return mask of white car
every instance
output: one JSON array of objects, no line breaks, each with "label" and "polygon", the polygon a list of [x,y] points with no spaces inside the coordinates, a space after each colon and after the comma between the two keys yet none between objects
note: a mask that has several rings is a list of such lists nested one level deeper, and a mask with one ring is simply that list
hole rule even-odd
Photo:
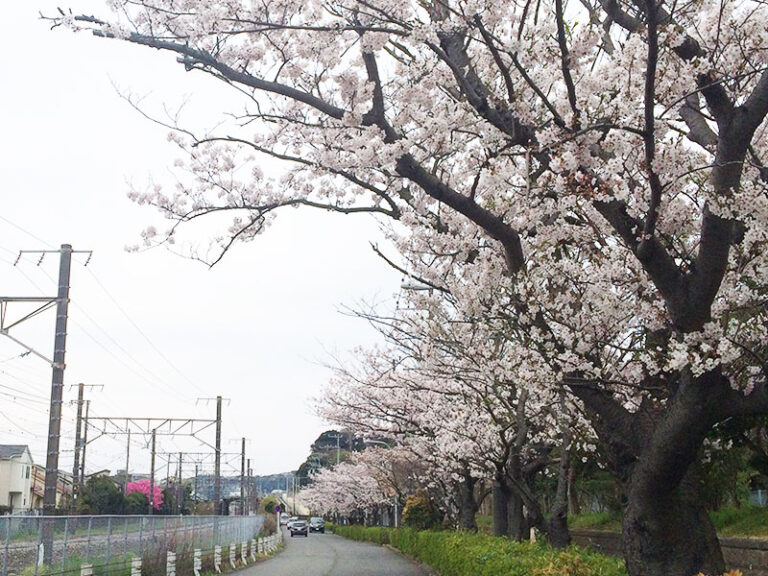
[{"label": "white car", "polygon": [[295,516],[293,516],[289,518],[286,524],[286,527],[290,530],[294,522],[299,521],[299,518]]},{"label": "white car", "polygon": [[280,525],[287,525],[287,524],[289,521],[290,517],[286,513],[282,513],[280,516]]}]

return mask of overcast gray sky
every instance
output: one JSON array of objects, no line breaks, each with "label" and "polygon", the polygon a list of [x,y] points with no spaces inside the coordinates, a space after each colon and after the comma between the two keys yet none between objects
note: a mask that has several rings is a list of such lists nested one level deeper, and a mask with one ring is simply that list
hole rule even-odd
[{"label": "overcast gray sky", "polygon": [[[171,181],[169,169],[178,153],[166,140],[167,130],[144,119],[119,96],[116,87],[143,98],[149,108],[176,107],[188,100],[185,114],[201,125],[216,123],[218,113],[237,102],[224,86],[199,73],[187,73],[167,54],[60,30],[50,31],[37,13],[54,14],[58,5],[80,12],[107,14],[102,2],[25,0],[5,4],[0,28],[0,296],[55,295],[58,257],[50,254],[38,267],[36,257],[26,256],[14,267],[19,249],[57,248],[63,242],[95,253],[87,268],[82,255],[76,256],[72,272],[65,401],[75,399],[74,383],[103,384],[103,389],[88,389],[93,414],[104,416],[162,416],[214,418],[215,405],[195,402],[198,397],[224,396],[224,451],[238,451],[241,435],[251,439],[247,450],[256,475],[295,469],[307,455],[310,443],[325,426],[312,413],[311,400],[328,380],[330,372],[321,366],[329,357],[376,338],[363,322],[340,315],[338,308],[364,300],[390,307],[401,278],[373,255],[367,241],[380,239],[375,221],[365,216],[339,216],[304,210],[283,212],[269,231],[252,243],[237,246],[214,270],[161,249],[128,254],[123,247],[138,242],[141,228],[160,221],[154,210],[136,206],[125,197],[130,184],[141,188],[151,181]],[[51,368],[6,338],[0,338],[0,443],[29,443],[36,462],[44,463]],[[124,440],[104,437],[88,445],[88,470],[124,467]],[[12,332],[46,355],[52,355],[54,318],[50,311]],[[67,404],[63,426],[61,468],[71,469],[75,408]],[[132,471],[147,471],[149,459],[142,437],[131,446]],[[205,450],[191,439],[163,440],[161,451]],[[27,312],[23,305],[9,305],[9,319]]]}]

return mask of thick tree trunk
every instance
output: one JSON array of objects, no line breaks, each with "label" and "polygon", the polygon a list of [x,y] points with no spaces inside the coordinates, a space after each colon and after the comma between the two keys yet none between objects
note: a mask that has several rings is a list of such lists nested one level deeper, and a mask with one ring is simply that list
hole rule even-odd
[{"label": "thick tree trunk", "polygon": [[[688,478],[678,488],[672,487],[661,494],[657,488],[655,498],[646,498],[638,495],[644,488],[629,491],[629,502],[624,514],[623,529],[624,554],[629,574],[648,576],[687,576],[702,573],[710,575],[722,574],[725,570],[725,564],[713,525],[705,508],[701,505],[695,480]],[[634,479],[633,484],[643,484],[642,479]]]},{"label": "thick tree trunk", "polygon": [[507,534],[510,538],[516,541],[526,540],[529,538],[530,530],[524,514],[524,506],[523,501],[519,494],[513,491],[509,491],[507,502],[507,524],[508,522]]},{"label": "thick tree trunk", "polygon": [[571,514],[579,514],[581,511],[576,488],[576,483],[577,475],[575,466],[570,466],[568,477],[568,490],[569,512]]},{"label": "thick tree trunk", "polygon": [[458,485],[459,515],[459,529],[477,532],[476,515],[478,508],[478,503],[475,497],[475,486],[478,481],[468,473],[464,475],[464,480]]},{"label": "thick tree trunk", "polygon": [[768,409],[768,390],[762,389],[747,396],[731,387],[729,382],[717,370],[697,376],[686,370],[679,374],[671,388],[673,394],[664,404],[646,399],[636,412],[629,413],[610,394],[595,387],[572,387],[588,410],[613,473],[622,481],[628,501],[623,522],[624,554],[630,576],[690,576],[698,573],[721,574],[725,569],[722,553],[711,522],[700,500],[697,485],[690,471],[705,437],[713,425],[727,417],[763,413]]},{"label": "thick tree trunk", "polygon": [[570,534],[567,523],[568,513],[568,480],[570,465],[569,434],[565,433],[564,438],[558,476],[557,487],[550,518],[548,522],[548,537],[550,545],[556,548],[564,548],[570,544],[571,540]]},{"label": "thick tree trunk", "polygon": [[508,532],[508,496],[505,489],[497,479],[492,486],[492,532],[494,536],[505,536]]}]

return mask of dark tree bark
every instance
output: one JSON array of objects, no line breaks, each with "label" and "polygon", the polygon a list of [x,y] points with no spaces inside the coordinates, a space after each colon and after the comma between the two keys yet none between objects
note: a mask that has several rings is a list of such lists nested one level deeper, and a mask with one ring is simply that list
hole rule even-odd
[{"label": "dark tree bark", "polygon": [[528,540],[530,532],[524,512],[524,507],[522,498],[514,491],[509,491],[507,505],[507,525],[508,523],[507,533],[508,537],[516,541]]},{"label": "dark tree bark", "polygon": [[761,413],[768,407],[768,391],[761,385],[748,396],[732,389],[730,382],[716,370],[696,377],[684,370],[673,387],[675,393],[663,404],[647,400],[636,413],[628,413],[610,394],[591,386],[572,386],[574,393],[581,398],[604,448],[612,473],[621,480],[628,500],[623,523],[624,553],[629,573],[647,576],[683,576],[700,573],[721,574],[725,569],[723,557],[710,519],[700,502],[697,485],[690,471],[707,432],[717,423],[728,417]]},{"label": "dark tree bark", "polygon": [[477,479],[472,476],[469,471],[465,471],[463,475],[463,481],[458,485],[459,515],[458,521],[460,529],[475,532],[477,531],[476,516],[479,507],[479,503],[476,496],[476,489]]},{"label": "dark tree bark", "polygon": [[569,513],[572,514],[580,514],[581,510],[576,487],[577,472],[575,467],[572,464],[569,468],[568,477],[568,491]]},{"label": "dark tree bark", "polygon": [[494,482],[492,489],[492,532],[494,536],[505,536],[508,532],[508,493],[502,482],[497,479]]},{"label": "dark tree bark", "polygon": [[695,479],[689,477],[679,485],[664,491],[654,490],[656,494],[653,498],[638,497],[633,494],[634,490],[641,491],[647,488],[647,481],[637,478],[633,481],[624,515],[623,526],[624,555],[629,574],[667,575],[704,574],[722,574],[725,570],[725,564],[713,525],[706,510],[701,501]]},{"label": "dark tree bark", "polygon": [[571,538],[567,523],[568,513],[568,491],[570,464],[570,451],[568,445],[570,442],[569,435],[566,431],[562,448],[561,459],[558,472],[558,479],[556,493],[547,527],[549,543],[555,548],[564,548],[570,544]]}]

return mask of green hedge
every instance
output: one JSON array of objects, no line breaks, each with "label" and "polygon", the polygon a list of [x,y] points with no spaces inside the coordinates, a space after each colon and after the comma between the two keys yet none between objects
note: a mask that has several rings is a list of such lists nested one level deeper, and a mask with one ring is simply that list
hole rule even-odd
[{"label": "green hedge", "polygon": [[333,526],[334,533],[348,538],[390,545],[430,566],[442,576],[626,576],[623,560],[600,555],[590,550],[576,547],[556,551],[541,543],[514,542],[507,539],[480,534],[443,531],[417,531],[406,528],[394,529],[380,527],[344,526]]}]

